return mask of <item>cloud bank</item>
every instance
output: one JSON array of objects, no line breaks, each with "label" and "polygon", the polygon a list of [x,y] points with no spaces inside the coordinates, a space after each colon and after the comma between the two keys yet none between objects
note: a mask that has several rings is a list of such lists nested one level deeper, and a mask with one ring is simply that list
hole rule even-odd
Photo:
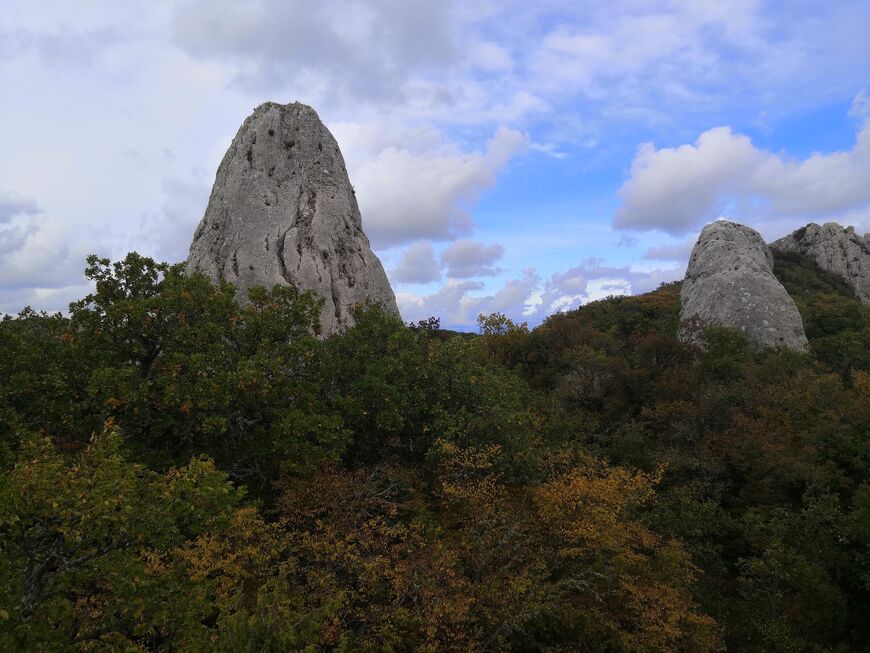
[{"label": "cloud bank", "polygon": [[[865,126],[853,145],[818,146],[824,153],[795,159],[789,151],[805,151],[799,138],[761,146],[746,135],[760,122],[771,130],[836,103],[845,122],[867,120],[868,2],[795,3],[783,21],[781,4],[764,0],[563,3],[366,0],[350,4],[336,0],[170,0],[158,3],[11,1],[0,14],[0,88],[11,90],[0,104],[0,141],[10,156],[0,158],[0,310],[15,311],[26,303],[56,309],[82,283],[83,255],[93,252],[118,258],[131,249],[169,261],[183,260],[221,158],[243,118],[263,100],[307,102],[315,107],[342,147],[368,232],[411,316],[442,311],[464,325],[478,312],[503,307],[530,320],[609,292],[639,292],[659,277],[679,275],[687,234],[721,213],[784,232],[810,219],[834,218],[860,225],[868,222]],[[597,268],[580,262],[591,256],[603,258]]]},{"label": "cloud bank", "polygon": [[828,153],[814,153],[805,159],[799,160],[757,148],[748,137],[734,132],[728,127],[717,127],[702,133],[693,144],[657,149],[650,142],[642,145],[632,163],[630,175],[618,192],[622,202],[614,217],[614,225],[621,229],[649,230],[657,229],[676,236],[696,231],[698,227],[723,214],[756,222],[787,217],[801,220],[832,219],[870,208],[870,121],[866,121],[858,132],[854,146],[850,150]]},{"label": "cloud bank", "polygon": [[516,155],[526,148],[527,140],[519,131],[500,129],[487,142],[486,150],[466,153],[446,144],[422,152],[390,145],[380,150],[377,155],[352,167],[350,172],[364,219],[364,227],[375,247],[389,247],[419,239],[451,240],[472,231],[473,225],[470,209],[481,194],[495,184],[499,171]]},{"label": "cloud bank", "polygon": [[600,259],[589,259],[578,265],[544,278],[533,268],[525,269],[521,276],[508,280],[493,292],[487,292],[482,281],[451,279],[433,293],[421,294],[405,291],[397,293],[397,301],[403,318],[408,321],[417,321],[433,316],[440,317],[444,327],[467,330],[475,327],[478,315],[501,312],[517,322],[530,322],[535,325],[554,312],[572,310],[588,302],[603,299],[609,296],[641,293],[653,290],[661,284],[682,277],[683,270],[679,268],[636,269],[631,266],[617,267],[604,265]]}]

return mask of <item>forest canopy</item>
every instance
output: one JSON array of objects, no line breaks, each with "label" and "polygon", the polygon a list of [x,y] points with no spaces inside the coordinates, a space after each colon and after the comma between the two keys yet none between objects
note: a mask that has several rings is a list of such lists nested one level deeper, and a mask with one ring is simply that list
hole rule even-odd
[{"label": "forest canopy", "polygon": [[533,331],[498,314],[481,317],[477,336],[442,331],[436,318],[410,326],[370,305],[356,308],[354,326],[328,338],[316,337],[320,300],[288,288],[254,289],[246,306],[238,305],[233,287],[133,253],[118,263],[90,256],[87,271],[95,289],[63,315],[23,311],[0,321],[0,645],[3,650],[378,651],[862,651],[870,637],[870,311],[842,284],[797,255],[777,255],[775,272],[794,298],[804,319],[811,351],[755,350],[737,332],[710,328],[705,351],[678,342],[679,284],[669,284],[643,296],[610,298],[553,316]]}]

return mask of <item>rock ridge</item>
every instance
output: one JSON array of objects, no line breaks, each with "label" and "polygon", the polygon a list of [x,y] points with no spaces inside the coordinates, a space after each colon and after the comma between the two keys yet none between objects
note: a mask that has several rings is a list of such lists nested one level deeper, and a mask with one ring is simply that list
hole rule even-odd
[{"label": "rock ridge", "polygon": [[787,253],[797,253],[810,257],[821,269],[834,273],[846,281],[853,289],[857,298],[864,304],[870,304],[870,234],[860,235],[855,232],[854,227],[844,227],[832,221],[821,225],[811,223],[772,243],[770,247],[777,251]]}]

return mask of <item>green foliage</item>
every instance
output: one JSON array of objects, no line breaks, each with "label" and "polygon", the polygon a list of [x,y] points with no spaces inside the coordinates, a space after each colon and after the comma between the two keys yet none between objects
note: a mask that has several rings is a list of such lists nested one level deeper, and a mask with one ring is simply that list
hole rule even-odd
[{"label": "green foliage", "polygon": [[49,315],[25,309],[17,317],[5,316],[0,323],[0,460],[5,466],[12,463],[22,433],[28,432],[47,435],[56,429],[80,441],[86,441],[92,431],[99,428],[102,422],[91,415],[87,399],[88,378],[93,365],[93,354],[78,343],[70,332],[69,321],[59,314]]},{"label": "green foliage", "polygon": [[147,450],[153,457],[173,463],[193,453],[208,452],[236,478],[263,489],[281,472],[305,473],[325,460],[333,460],[342,452],[346,435],[337,417],[321,413],[313,363],[319,348],[314,334],[320,303],[309,294],[298,295],[290,288],[252,289],[248,307],[240,308],[228,283],[214,287],[203,275],[185,275],[181,267],[159,264],[133,253],[117,264],[91,256],[87,276],[95,281],[96,291],[72,306],[68,337],[95,358],[86,389],[92,410],[102,418],[114,418],[133,445]]},{"label": "green foliage", "polygon": [[[795,269],[778,260],[777,268],[804,313],[813,356],[781,351],[752,352],[742,335],[723,329],[709,329],[705,352],[676,343],[673,318],[679,307],[674,287],[664,287],[647,296],[606,300],[551,318],[508,354],[521,362],[520,373],[550,397],[549,430],[565,445],[588,450],[614,463],[653,471],[663,465],[666,471],[655,502],[647,507],[643,519],[662,535],[681,539],[703,572],[693,591],[702,608],[724,626],[729,650],[786,651],[858,650],[869,638],[862,612],[868,610],[866,572],[870,540],[866,531],[854,527],[865,514],[865,482],[870,472],[870,409],[867,374],[863,370],[865,308],[844,293],[841,282],[826,277],[819,281],[803,262]],[[816,279],[804,285],[802,274]]]},{"label": "green foliage", "polygon": [[437,452],[434,443],[439,440],[458,444],[464,448],[497,444],[502,448],[504,470],[520,478],[534,475],[537,444],[534,430],[533,399],[517,376],[489,362],[483,342],[463,338],[430,338],[431,330],[406,328],[399,320],[372,306],[355,311],[356,324],[340,337],[330,338],[323,345],[322,383],[330,405],[354,436],[345,458],[350,463],[370,463],[393,456],[418,465]]},{"label": "green foliage", "polygon": [[233,288],[132,253],[121,262],[88,259],[95,292],[71,306],[69,317],[25,311],[0,323],[0,647],[6,650],[603,651],[858,651],[870,638],[866,615],[870,607],[870,316],[842,282],[801,257],[777,255],[776,271],[802,311],[812,352],[754,351],[741,335],[721,328],[707,331],[705,351],[678,342],[679,283],[636,297],[613,297],[552,317],[534,331],[499,314],[479,317],[479,335],[445,332],[435,317],[411,326],[371,305],[354,309],[354,326],[326,339],[317,337],[319,300],[288,288],[253,289],[242,307]]},{"label": "green foliage", "polygon": [[180,641],[196,636],[202,618],[211,610],[209,603],[188,588],[177,572],[162,563],[162,558],[174,547],[207,531],[226,529],[241,495],[226,483],[226,476],[205,459],[193,459],[187,466],[159,474],[125,461],[118,432],[110,428],[69,460],[46,439],[24,441],[16,465],[0,484],[0,531],[3,535],[0,589],[4,618],[0,623],[0,644],[4,650],[61,649],[68,643],[110,646],[151,645],[171,636]]},{"label": "green foliage", "polygon": [[795,300],[803,319],[805,328],[813,350],[818,359],[848,379],[852,369],[870,371],[870,308],[857,301],[851,288],[835,274],[821,270],[812,260],[798,254],[775,253],[775,274]]},{"label": "green foliage", "polygon": [[700,361],[700,367],[703,375],[707,378],[717,381],[731,381],[740,379],[745,365],[750,358],[750,348],[748,340],[738,332],[720,327],[709,327],[704,331],[705,350]]}]

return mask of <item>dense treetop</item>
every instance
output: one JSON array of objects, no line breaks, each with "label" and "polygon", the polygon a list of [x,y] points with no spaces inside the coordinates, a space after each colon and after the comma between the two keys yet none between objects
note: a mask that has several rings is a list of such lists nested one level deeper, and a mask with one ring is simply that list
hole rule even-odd
[{"label": "dense treetop", "polygon": [[870,313],[843,284],[798,255],[777,255],[775,272],[802,312],[811,352],[756,351],[734,331],[710,329],[704,352],[677,341],[678,283],[639,297],[613,297],[555,316],[533,331],[500,315],[482,316],[477,337],[442,332],[436,319],[410,326],[374,307],[357,307],[354,327],[326,339],[315,337],[320,300],[288,289],[252,289],[248,306],[237,305],[234,287],[133,254],[118,263],[92,257],[87,272],[96,289],[62,316],[25,311],[0,323],[0,642],[2,650],[381,651],[852,651],[870,642]]}]

